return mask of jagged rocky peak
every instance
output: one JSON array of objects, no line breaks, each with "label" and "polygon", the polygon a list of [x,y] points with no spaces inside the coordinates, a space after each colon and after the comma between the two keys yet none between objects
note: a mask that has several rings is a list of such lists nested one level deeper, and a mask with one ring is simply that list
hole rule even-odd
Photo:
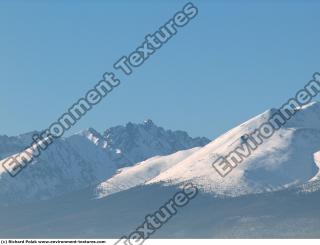
[{"label": "jagged rocky peak", "polygon": [[[125,125],[127,126],[118,126],[112,127],[106,130],[103,135],[105,140],[109,141],[115,144],[128,140],[138,143],[139,142],[144,144],[150,141],[155,141],[153,142],[161,141],[165,141],[174,145],[180,142],[181,143],[192,146],[203,146],[210,142],[210,140],[204,137],[199,137],[193,138],[189,136],[186,132],[180,130],[174,131],[165,129],[156,125],[151,119],[143,120],[143,123],[139,124],[134,123],[130,122]],[[187,142],[181,142],[186,141]]]},{"label": "jagged rocky peak", "polygon": [[151,119],[147,119],[143,121],[143,125],[147,128],[156,127],[156,126],[152,120]]},{"label": "jagged rocky peak", "polygon": [[90,134],[95,136],[98,137],[102,137],[102,136],[99,132],[94,129],[94,128],[91,127],[87,129],[82,131],[81,134],[85,136],[91,135]]},{"label": "jagged rocky peak", "polygon": [[182,150],[189,149],[194,147],[203,146],[210,142],[210,140],[206,138],[193,138],[183,131],[178,131],[166,130],[163,128],[156,125],[150,118],[138,124],[130,122],[123,126],[118,126],[112,127],[106,130],[103,135],[104,139],[107,143],[109,149],[120,150],[123,154],[123,159],[119,160],[121,162],[120,166],[127,166],[137,162],[142,161],[152,156],[159,155],[167,155]]},{"label": "jagged rocky peak", "polygon": [[103,143],[104,139],[103,141],[103,136],[97,131],[93,128],[91,127],[87,129],[80,132],[80,136],[81,135],[85,137],[91,141],[95,144],[97,145]]},{"label": "jagged rocky peak", "polygon": [[156,125],[151,119],[147,119],[140,123],[127,122],[128,124],[111,127],[105,130],[104,134],[101,134],[92,128],[87,129],[78,134],[79,135],[83,136],[97,146],[104,149],[115,164],[120,167],[129,166],[153,156],[158,155],[166,155],[174,153],[178,151],[206,145],[211,141],[204,137],[191,138],[186,132],[180,130],[174,131],[165,129]]}]

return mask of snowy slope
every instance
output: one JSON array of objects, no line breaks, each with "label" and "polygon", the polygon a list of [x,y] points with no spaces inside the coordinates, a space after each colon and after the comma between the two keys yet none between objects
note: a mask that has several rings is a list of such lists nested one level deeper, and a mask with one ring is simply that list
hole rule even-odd
[{"label": "snowy slope", "polygon": [[144,161],[137,164],[131,167],[122,168],[118,170],[118,173],[111,178],[106,181],[101,183],[97,188],[97,194],[98,198],[104,197],[114,193],[129,189],[136,186],[141,185],[157,176],[164,171],[175,165],[177,163],[188,157],[201,148],[198,147],[187,150],[182,151],[166,156],[157,156]]},{"label": "snowy slope", "polygon": [[[318,171],[318,172],[311,180],[304,184],[300,186],[298,192],[307,193],[315,192],[320,190],[320,171]],[[314,160],[320,170],[320,152],[316,152],[314,155]]]},{"label": "snowy slope", "polygon": [[201,149],[188,158],[182,161],[153,179],[147,183],[151,183],[181,184],[187,181],[191,181],[206,191],[219,194],[236,195],[254,192],[269,191],[304,183],[310,180],[316,176],[318,172],[318,167],[314,160],[314,153],[320,150],[320,103],[312,103],[300,109],[291,120],[264,143],[228,175],[223,179],[212,167],[212,163],[220,156],[225,156],[232,150],[241,144],[241,136],[248,134],[268,120],[276,110],[269,110],[253,118],[229,131]]}]

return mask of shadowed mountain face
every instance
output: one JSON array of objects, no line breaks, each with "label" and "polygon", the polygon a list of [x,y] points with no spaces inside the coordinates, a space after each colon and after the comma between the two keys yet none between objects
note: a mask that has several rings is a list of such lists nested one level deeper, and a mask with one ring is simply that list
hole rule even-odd
[{"label": "shadowed mountain face", "polygon": [[32,142],[32,135],[38,132],[34,131],[29,133],[18,135],[20,136],[12,136],[10,137],[6,135],[0,135],[0,159],[2,159],[6,157],[21,151],[25,149],[26,146]]},{"label": "shadowed mountain face", "polygon": [[206,138],[202,137],[191,138],[185,131],[178,131],[166,130],[161,127],[156,126],[151,120],[147,120],[140,124],[129,123],[125,126],[119,126],[110,128],[106,130],[103,136],[108,149],[115,151],[118,155],[117,162],[118,166],[129,166],[141,161],[157,155],[168,155],[175,152],[205,145],[211,141]]}]

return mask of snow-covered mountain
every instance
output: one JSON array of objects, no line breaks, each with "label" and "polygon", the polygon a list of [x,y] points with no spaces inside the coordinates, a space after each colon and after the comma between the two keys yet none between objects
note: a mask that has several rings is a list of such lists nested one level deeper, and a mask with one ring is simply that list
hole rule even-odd
[{"label": "snow-covered mountain", "polygon": [[[206,192],[221,195],[226,195],[235,196],[244,194],[278,190],[284,188],[309,182],[318,178],[319,165],[320,135],[320,103],[312,103],[298,110],[293,118],[289,121],[269,139],[261,145],[247,158],[228,175],[224,178],[220,176],[212,166],[219,156],[226,156],[233,150],[242,143],[242,136],[250,133],[269,120],[277,110],[273,109],[267,111],[230,130],[207,145],[196,151],[179,162],[174,160],[170,163],[170,168],[165,169],[157,176],[147,181],[145,184],[181,185],[186,182],[191,182]],[[136,171],[136,167],[132,167],[123,171],[106,182],[104,190],[103,189],[104,184],[99,186],[98,191],[106,194],[111,188],[107,184],[121,179],[123,183],[127,183],[132,178],[131,173]],[[149,166],[142,164],[139,168],[140,175],[148,176]],[[166,157],[157,158],[157,161],[162,161],[168,166]]]},{"label": "snow-covered mountain", "polygon": [[[0,237],[6,237],[81,238],[116,238],[129,233],[141,223],[146,215],[154,212],[171,198],[181,186],[187,182],[192,182],[200,191],[197,197],[156,233],[154,237],[169,238],[267,237],[320,237],[320,208],[318,204],[320,200],[320,103],[312,103],[298,110],[292,119],[261,145],[226,177],[221,177],[211,165],[219,156],[225,156],[236,147],[243,143],[243,135],[250,133],[271,118],[277,110],[271,109],[235,127],[208,144],[199,139],[190,140],[184,133],[165,131],[148,121],[138,125],[131,124],[112,128],[101,134],[91,129],[58,141],[47,152],[15,178],[10,178],[4,173],[0,174]],[[16,206],[10,203],[18,200],[31,202]],[[17,151],[12,142],[12,148],[7,148],[12,152]],[[127,159],[140,159],[134,164]],[[149,151],[154,155],[148,159]]]},{"label": "snow-covered mountain", "polygon": [[247,158],[228,175],[223,178],[211,167],[212,163],[220,156],[225,156],[241,144],[241,137],[246,134],[250,133],[271,118],[276,110],[269,110],[251,119],[221,136],[192,155],[161,174],[148,183],[166,182],[178,184],[188,181],[190,181],[206,191],[221,194],[236,195],[248,193],[274,190],[304,183],[316,178],[319,170],[318,163],[314,158],[314,154],[320,150],[320,103],[312,103],[300,109],[293,118],[272,136],[261,145]]},{"label": "snow-covered mountain", "polygon": [[2,165],[6,158],[22,151],[31,143],[31,138],[34,132],[14,137],[0,136],[0,153],[3,157],[0,167],[0,201],[4,203],[32,201],[50,198],[98,184],[114,175],[120,166],[128,166],[154,156],[170,154],[182,150],[202,146],[210,141],[205,138],[191,138],[186,132],[166,130],[157,126],[150,120],[140,124],[129,123],[125,126],[119,126],[108,129],[103,136],[92,128],[71,136],[57,140],[45,151],[15,177],[13,178],[5,171]]},{"label": "snow-covered mountain", "polygon": [[[117,169],[115,165],[108,159],[108,155],[94,145],[84,137],[71,137],[67,139],[60,139],[56,141],[42,154],[13,178],[3,169],[2,164],[5,160],[1,161],[0,178],[0,201],[3,203],[10,203],[31,201],[47,199],[73,191],[81,189],[99,182],[100,181],[111,176]],[[83,149],[79,151],[79,146]]]}]

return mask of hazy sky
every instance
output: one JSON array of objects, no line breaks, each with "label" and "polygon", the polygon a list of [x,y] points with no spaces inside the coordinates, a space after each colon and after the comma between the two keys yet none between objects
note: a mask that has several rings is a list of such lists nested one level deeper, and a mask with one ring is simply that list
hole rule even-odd
[{"label": "hazy sky", "polygon": [[[310,80],[313,72],[320,71],[320,19],[319,15],[320,1],[291,1],[209,1],[192,1],[199,8],[199,14],[173,38],[159,50],[130,76],[119,76],[123,83],[84,117],[70,132],[76,132],[84,128],[93,127],[100,131],[112,126],[129,122],[140,122],[149,117],[157,124],[166,128],[187,130],[192,136],[205,136],[213,138],[251,117],[272,107],[277,107],[291,97]],[[153,33],[183,7],[187,1],[105,1],[43,1],[9,1],[1,0],[0,5],[0,134],[15,135],[36,129],[45,129],[99,81],[104,72],[114,71],[112,65],[123,55],[127,55],[138,47],[144,40],[145,35]]]}]

